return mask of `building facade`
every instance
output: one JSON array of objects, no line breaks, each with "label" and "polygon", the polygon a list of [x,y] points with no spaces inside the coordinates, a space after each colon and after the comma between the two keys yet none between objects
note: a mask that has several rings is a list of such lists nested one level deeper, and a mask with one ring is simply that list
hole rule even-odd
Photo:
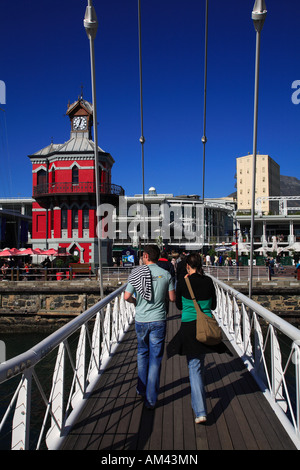
[{"label": "building facade", "polygon": [[[256,194],[256,198],[263,198],[262,205],[262,209],[264,213],[274,212],[276,209],[276,205],[269,198],[273,196],[280,196],[280,167],[270,156],[257,154],[256,163],[256,185],[255,190]],[[253,155],[249,155],[237,158],[236,161],[237,172],[236,170],[237,182],[237,207],[238,211],[250,211],[252,202]]]},{"label": "building facade", "polygon": [[18,248],[26,247],[31,244],[31,234],[32,226],[31,222],[32,218],[31,216],[32,210],[32,198],[0,198],[0,249],[7,248]]},{"label": "building facade", "polygon": [[[71,131],[70,139],[62,144],[51,144],[29,156],[32,164],[33,197],[32,212],[32,247],[44,249],[52,248],[63,249],[68,253],[79,256],[80,262],[98,265],[98,245],[97,224],[94,144],[92,138],[93,114],[92,105],[81,97],[74,104],[69,104],[66,113],[70,117]],[[124,194],[124,189],[111,183],[111,172],[114,160],[110,154],[98,147],[100,193],[102,202],[114,203],[117,197]],[[108,240],[102,242],[102,258],[103,264],[109,263],[110,246]]]},{"label": "building facade", "polygon": [[207,251],[210,247],[233,242],[235,238],[233,226],[234,219],[235,203],[231,200],[206,199],[204,203],[198,195],[189,195],[175,196],[171,194],[157,194],[155,188],[151,187],[148,194],[142,195],[126,196],[120,200],[119,208],[115,212],[111,221],[112,228],[110,232],[113,236],[115,255],[128,247],[133,247],[137,248],[145,243],[156,243],[162,248],[170,250],[174,249],[189,250],[202,250]]},{"label": "building facade", "polygon": [[[272,249],[272,246],[283,249],[288,253],[287,247],[300,242],[300,214],[299,207],[289,207],[287,203],[295,201],[300,202],[300,196],[280,196],[268,198],[275,207],[274,214],[265,214],[263,208],[263,203],[266,198],[256,198],[256,214],[254,222],[254,248],[259,250],[259,248]],[[250,215],[237,213],[236,218],[240,242],[250,242],[251,219]]]}]

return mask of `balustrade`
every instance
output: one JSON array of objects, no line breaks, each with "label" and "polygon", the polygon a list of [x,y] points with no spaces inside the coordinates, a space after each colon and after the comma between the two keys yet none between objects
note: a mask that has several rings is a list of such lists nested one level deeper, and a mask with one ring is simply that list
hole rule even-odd
[{"label": "balustrade", "polygon": [[[15,387],[10,401],[4,404],[3,398],[7,394],[2,392],[2,402],[1,410],[5,410],[0,423],[0,435],[11,429],[11,449],[40,449],[44,446],[50,449],[58,449],[67,433],[81,410],[122,337],[134,317],[134,306],[124,301],[124,285],[25,353],[0,364],[0,387],[6,386],[11,381]],[[255,379],[297,448],[300,448],[300,409],[299,405],[300,385],[300,331],[290,324],[218,279],[212,277],[217,293],[217,308],[214,313],[226,337]],[[37,394],[45,407],[40,419],[38,435],[30,435],[32,421],[37,428],[36,408],[38,403]],[[39,378],[43,363],[47,366],[46,384]]]},{"label": "balustrade", "polygon": [[215,315],[223,331],[233,347],[255,379],[296,446],[300,449],[300,403],[299,399],[300,393],[300,330],[221,281],[213,278],[217,293],[217,307]]},{"label": "balustrade", "polygon": [[[58,448],[60,443],[73,421],[80,411],[122,337],[133,318],[134,312],[134,306],[124,301],[124,285],[63,327],[25,353],[0,364],[0,389],[11,380],[19,379],[10,402],[6,404],[6,410],[0,421],[0,435],[7,432],[7,428],[11,428],[11,448],[16,450],[41,449],[45,446],[50,449]],[[34,422],[35,431],[39,426],[38,434],[32,436],[31,430]],[[47,370],[46,377],[49,381],[44,384],[45,374],[42,370],[45,366]],[[39,409],[42,402],[44,406],[44,414]],[[1,410],[3,410],[3,390]]]},{"label": "balustrade", "polygon": [[[33,197],[38,197],[56,194],[56,195],[63,194],[79,194],[96,193],[96,186],[94,182],[81,182],[77,183],[67,182],[56,182],[54,183],[42,184],[38,185],[33,188]],[[124,189],[120,186],[114,184],[104,183],[100,183],[100,193],[120,196],[124,196]]]}]

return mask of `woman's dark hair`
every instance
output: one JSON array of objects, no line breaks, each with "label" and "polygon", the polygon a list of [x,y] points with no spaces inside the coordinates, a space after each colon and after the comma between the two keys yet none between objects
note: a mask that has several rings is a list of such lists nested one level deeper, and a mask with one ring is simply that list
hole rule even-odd
[{"label": "woman's dark hair", "polygon": [[202,261],[200,255],[198,253],[187,255],[186,262],[191,268],[198,270],[197,271],[200,275],[204,275],[204,272],[202,266]]}]

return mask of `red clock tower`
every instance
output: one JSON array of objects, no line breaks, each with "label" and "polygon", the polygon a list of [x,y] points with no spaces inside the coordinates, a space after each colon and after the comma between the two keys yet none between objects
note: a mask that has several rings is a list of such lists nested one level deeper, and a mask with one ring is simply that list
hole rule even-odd
[{"label": "red clock tower", "polygon": [[[51,144],[35,153],[29,157],[32,163],[33,186],[32,229],[32,242],[33,248],[65,248],[69,254],[79,254],[80,262],[91,263],[98,266],[98,240],[96,232],[96,196],[95,173],[94,144],[91,137],[93,121],[93,112],[92,105],[81,97],[75,103],[69,104],[66,114],[70,117],[71,127],[70,139],[62,144]],[[98,147],[99,161],[99,175],[101,202],[115,204],[118,196],[124,195],[123,187],[111,184],[111,170],[114,163],[112,156]],[[109,241],[102,240],[102,258],[103,264],[109,263]]]}]

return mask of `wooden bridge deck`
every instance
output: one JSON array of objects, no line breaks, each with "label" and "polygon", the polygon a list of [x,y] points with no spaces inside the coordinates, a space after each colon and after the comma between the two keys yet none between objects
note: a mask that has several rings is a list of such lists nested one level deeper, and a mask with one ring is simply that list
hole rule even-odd
[{"label": "wooden bridge deck", "polygon": [[[165,354],[162,366],[160,395],[155,410],[150,411],[145,408],[142,401],[136,394],[137,365],[136,360],[136,343],[134,325],[132,325],[99,381],[82,414],[64,443],[62,450],[172,450],[177,451],[220,450],[289,450],[295,447],[250,374],[237,356],[211,354],[206,356],[206,380],[208,419],[205,425],[195,425],[190,400],[190,390],[187,365],[184,357],[177,356],[167,359]],[[167,343],[173,337],[180,325],[180,315],[173,303],[168,318]]]}]

